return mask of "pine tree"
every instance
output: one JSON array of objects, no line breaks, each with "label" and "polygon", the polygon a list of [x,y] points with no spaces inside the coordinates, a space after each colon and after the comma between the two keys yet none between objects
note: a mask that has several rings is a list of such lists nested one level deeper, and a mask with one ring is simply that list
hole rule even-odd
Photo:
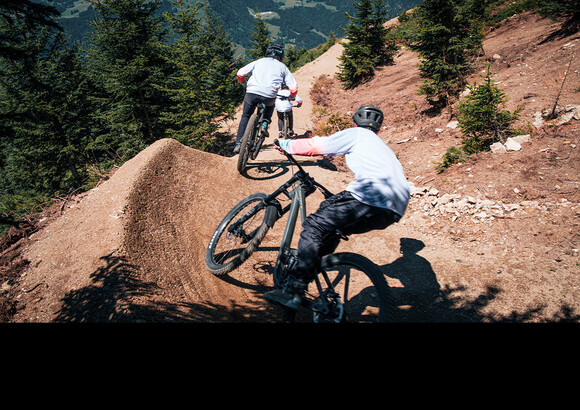
[{"label": "pine tree", "polygon": [[253,48],[247,51],[252,59],[256,59],[260,58],[264,56],[268,47],[272,42],[272,37],[270,32],[265,21],[261,16],[259,11],[256,11],[256,15],[254,23],[253,31],[251,34],[252,41],[251,42]]},{"label": "pine tree", "polygon": [[469,87],[470,92],[467,96],[465,100],[460,103],[458,109],[461,115],[458,117],[459,125],[465,137],[463,145],[463,150],[469,154],[487,149],[494,142],[499,141],[504,142],[506,137],[510,132],[510,127],[517,119],[520,113],[516,110],[514,113],[501,109],[507,100],[505,92],[498,88],[492,79],[493,75],[488,68],[487,73],[481,84],[474,83],[474,85]]},{"label": "pine tree", "polygon": [[66,193],[81,186],[84,181],[86,164],[90,161],[86,149],[91,137],[89,114],[92,110],[87,98],[89,88],[78,51],[69,47],[63,31],[54,22],[54,15],[45,15],[47,20],[37,19],[32,23],[26,11],[11,12],[11,22],[3,19],[0,28],[1,38],[9,39],[5,45],[16,51],[0,57],[0,127],[5,131],[0,140],[1,149],[1,196],[50,196],[59,191]]},{"label": "pine tree", "polygon": [[98,117],[107,124],[108,132],[100,137],[100,144],[112,146],[123,159],[128,159],[156,140],[164,137],[164,128],[160,119],[161,114],[168,101],[163,89],[168,67],[163,55],[163,43],[167,37],[162,25],[162,17],[156,14],[160,4],[159,0],[89,0],[96,12],[96,20],[91,23],[95,31],[90,38],[89,56],[91,75],[102,91],[99,100]]},{"label": "pine tree", "polygon": [[481,37],[473,37],[477,30],[473,25],[465,6],[466,0],[427,0],[422,4],[417,6],[413,14],[418,23],[418,30],[412,32],[415,37],[410,45],[411,49],[419,53],[421,60],[419,68],[423,83],[418,93],[426,95],[428,100],[432,105],[440,108],[446,106],[450,101],[465,85],[465,75],[468,69],[467,58],[472,50],[479,47]]},{"label": "pine tree", "polygon": [[173,104],[164,112],[163,119],[168,129],[168,135],[187,145],[204,150],[213,150],[216,141],[215,134],[219,127],[219,121],[232,116],[235,108],[241,101],[243,95],[240,91],[235,76],[238,67],[233,64],[233,43],[229,40],[228,35],[211,12],[207,11],[204,18],[198,17],[199,6],[187,7],[182,0],[176,0],[174,4],[177,10],[175,15],[165,14],[176,42],[168,46],[168,58],[173,67],[173,73],[168,78],[167,90]]},{"label": "pine tree", "polygon": [[344,52],[339,58],[340,62],[338,76],[345,89],[353,88],[374,76],[374,67],[391,63],[396,49],[395,41],[389,39],[389,30],[384,25],[388,17],[388,12],[384,0],[362,0],[354,3],[357,13],[357,17],[344,13],[350,21],[345,29],[348,41],[344,43]]}]

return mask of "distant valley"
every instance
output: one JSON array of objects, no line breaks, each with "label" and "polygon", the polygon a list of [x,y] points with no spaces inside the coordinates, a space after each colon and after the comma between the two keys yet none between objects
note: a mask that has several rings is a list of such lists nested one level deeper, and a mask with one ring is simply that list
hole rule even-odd
[{"label": "distant valley", "polygon": [[[332,32],[337,37],[345,36],[342,28],[346,27],[348,20],[344,14],[357,15],[352,0],[303,1],[299,0],[207,0],[212,13],[218,17],[225,31],[231,36],[231,40],[242,50],[251,48],[251,35],[257,13],[267,22],[273,39],[283,45],[292,44],[298,49],[302,48],[311,49],[325,42]],[[71,41],[84,42],[91,30],[88,22],[94,19],[94,11],[87,0],[32,0],[36,2],[53,6],[62,14],[59,22],[71,37]],[[419,4],[423,0],[392,0],[387,2],[390,18],[396,17],[404,10],[408,10]],[[173,6],[171,0],[162,0],[159,13],[172,12]],[[201,2],[198,0],[189,0],[186,2],[192,5]]]}]

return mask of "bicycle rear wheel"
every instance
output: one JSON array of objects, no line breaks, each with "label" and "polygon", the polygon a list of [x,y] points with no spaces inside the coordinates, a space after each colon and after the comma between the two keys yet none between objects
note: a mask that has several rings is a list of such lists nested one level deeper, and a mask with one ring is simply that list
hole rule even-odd
[{"label": "bicycle rear wheel", "polygon": [[244,171],[251,153],[252,147],[254,146],[254,142],[257,137],[256,127],[256,123],[258,119],[258,113],[256,112],[251,115],[251,116],[248,122],[242,138],[240,144],[240,150],[237,165],[237,169],[239,173],[243,173]]},{"label": "bicycle rear wheel", "polygon": [[267,196],[263,193],[255,193],[242,200],[229,212],[216,229],[206,249],[205,262],[210,272],[217,276],[223,275],[232,271],[242,264],[257,248],[270,228],[274,223],[278,215],[276,205],[262,203]]},{"label": "bicycle rear wheel", "polygon": [[[352,253],[337,253],[322,257],[321,268],[326,272],[335,291],[340,295],[341,311],[340,322],[389,322],[393,320],[394,310],[389,286],[378,266],[364,256]],[[322,321],[333,321],[337,318],[324,318],[315,314],[315,320]]]}]

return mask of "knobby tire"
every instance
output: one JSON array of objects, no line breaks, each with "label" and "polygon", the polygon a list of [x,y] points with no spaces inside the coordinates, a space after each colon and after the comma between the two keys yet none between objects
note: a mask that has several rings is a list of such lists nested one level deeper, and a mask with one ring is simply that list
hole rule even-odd
[{"label": "knobby tire", "polygon": [[[384,275],[377,265],[362,255],[347,252],[328,255],[322,258],[321,263],[321,267],[329,274],[331,281],[335,287],[340,280],[345,280],[345,276],[341,276],[341,272],[349,271],[353,268],[365,274],[372,283],[374,289],[365,289],[353,299],[346,300],[344,295],[341,295],[341,299],[347,311],[356,303],[360,303],[360,306],[353,307],[356,312],[356,317],[347,317],[345,321],[366,321],[370,316],[363,311],[367,306],[371,306],[378,311],[376,318],[376,322],[390,322],[393,320],[394,308],[389,285],[386,281]],[[373,296],[367,296],[371,292]],[[339,274],[332,274],[337,271]]]},{"label": "knobby tire", "polygon": [[207,247],[205,258],[206,266],[211,273],[217,276],[225,275],[238,267],[256,250],[268,231],[273,225],[277,217],[277,207],[272,204],[266,205],[260,209],[245,222],[240,227],[237,232],[243,235],[244,239],[228,231],[229,227],[267,197],[265,193],[256,193],[247,197],[234,206],[217,227]]},{"label": "knobby tire", "polygon": [[251,116],[248,122],[242,138],[240,144],[240,150],[237,165],[237,169],[239,173],[243,173],[247,164],[252,148],[253,150],[254,141],[256,137],[256,123],[258,119],[258,113],[256,112],[251,115]]}]

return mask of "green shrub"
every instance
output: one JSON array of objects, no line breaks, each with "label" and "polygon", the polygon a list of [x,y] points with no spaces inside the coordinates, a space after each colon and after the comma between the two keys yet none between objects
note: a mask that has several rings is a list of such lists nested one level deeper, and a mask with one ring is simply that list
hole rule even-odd
[{"label": "green shrub", "polygon": [[491,78],[492,74],[488,68],[487,73],[482,83],[469,86],[470,91],[465,100],[460,103],[458,109],[460,114],[458,118],[459,126],[465,138],[464,144],[464,150],[469,154],[488,149],[489,145],[497,141],[504,142],[507,136],[511,134],[511,125],[519,118],[519,109],[512,113],[506,110],[501,109],[507,100],[504,92],[498,88]]},{"label": "green shrub", "polygon": [[457,163],[464,162],[467,158],[466,154],[462,148],[458,148],[454,146],[451,146],[442,157],[443,161],[437,164],[435,168],[438,173],[442,173],[450,166]]}]

